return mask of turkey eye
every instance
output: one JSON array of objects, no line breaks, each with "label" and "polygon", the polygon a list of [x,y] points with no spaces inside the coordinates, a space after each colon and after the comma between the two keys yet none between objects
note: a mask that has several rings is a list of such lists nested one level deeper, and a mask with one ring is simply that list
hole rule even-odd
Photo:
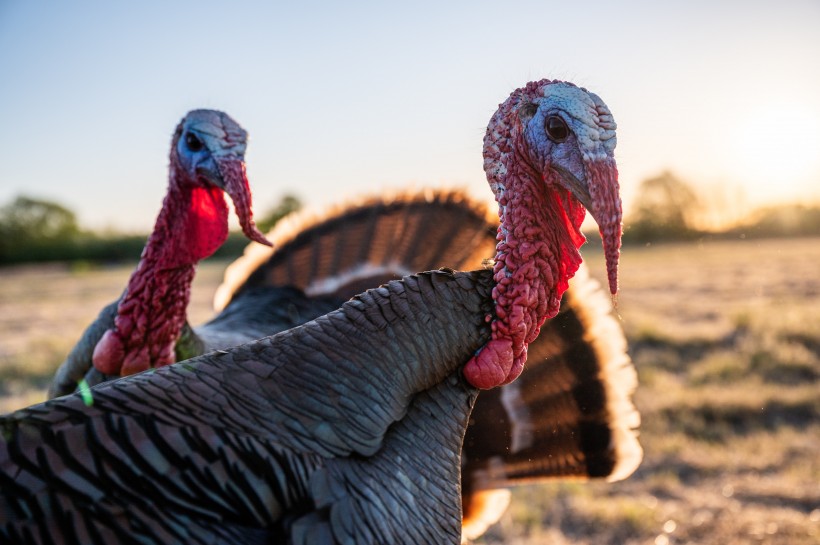
[{"label": "turkey eye", "polygon": [[569,135],[569,129],[565,121],[561,117],[554,115],[548,118],[546,122],[546,130],[550,139],[557,143],[565,142]]},{"label": "turkey eye", "polygon": [[201,151],[204,147],[203,142],[194,134],[190,132],[186,134],[185,141],[187,147],[190,151],[195,153]]}]

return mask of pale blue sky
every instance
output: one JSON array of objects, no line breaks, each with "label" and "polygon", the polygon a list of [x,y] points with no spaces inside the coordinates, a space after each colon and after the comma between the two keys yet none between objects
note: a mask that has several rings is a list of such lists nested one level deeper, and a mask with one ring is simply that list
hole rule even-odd
[{"label": "pale blue sky", "polygon": [[816,199],[820,191],[820,4],[817,0],[652,2],[440,1],[406,2],[142,2],[0,0],[0,204],[21,193],[60,201],[77,211],[84,226],[149,229],[166,190],[169,137],[178,120],[191,108],[205,107],[225,110],[249,131],[248,169],[258,211],[272,206],[284,192],[294,192],[311,204],[329,203],[366,191],[415,185],[460,185],[490,199],[481,167],[481,140],[490,115],[514,88],[543,77],[569,80],[595,91],[608,103],[619,125],[617,157],[627,206],[640,180],[669,167],[733,209],[776,200]]}]

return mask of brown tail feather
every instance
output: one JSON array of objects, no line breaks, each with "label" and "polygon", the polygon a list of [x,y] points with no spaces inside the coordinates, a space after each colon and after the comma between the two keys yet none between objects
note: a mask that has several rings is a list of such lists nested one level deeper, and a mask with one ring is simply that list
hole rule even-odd
[{"label": "brown tail feather", "polygon": [[[637,382],[619,322],[613,317],[609,298],[582,265],[565,294],[560,315],[545,323],[537,340],[529,346],[527,368],[514,383],[480,394],[465,437],[463,461],[464,536],[470,538],[481,534],[504,513],[510,497],[507,486],[559,478],[605,478],[611,481],[623,479],[633,472],[643,455],[636,436],[640,418],[630,399]],[[443,267],[474,271],[495,253],[497,216],[458,192],[428,191],[366,200],[319,214],[297,214],[281,222],[267,237],[277,245],[275,250],[254,243],[226,272],[225,281],[217,293],[218,308],[244,289],[268,285],[294,285],[309,294],[349,297],[398,276]]]},{"label": "brown tail feather", "polygon": [[217,292],[215,305],[219,311],[241,290],[262,285],[293,285],[312,295],[336,295],[348,297],[397,277],[444,266],[461,270],[481,269],[482,260],[492,257],[495,251],[496,218],[487,211],[486,207],[471,200],[459,191],[423,191],[409,194],[401,194],[389,199],[374,198],[336,208],[322,214],[298,213],[282,221],[267,235],[276,245],[275,250],[255,243],[246,248],[245,255],[227,269],[224,282]]},{"label": "brown tail feather", "polygon": [[484,497],[483,492],[515,485],[558,478],[604,478],[610,481],[621,480],[634,472],[642,457],[642,450],[636,438],[640,417],[630,400],[637,383],[636,373],[626,352],[626,343],[607,296],[582,267],[564,298],[560,314],[545,324],[536,342],[530,345],[527,366],[519,378],[510,385],[484,392],[479,396],[465,439],[463,469],[464,527],[486,528],[487,522],[496,520],[503,514],[488,501],[474,501],[473,496]]}]

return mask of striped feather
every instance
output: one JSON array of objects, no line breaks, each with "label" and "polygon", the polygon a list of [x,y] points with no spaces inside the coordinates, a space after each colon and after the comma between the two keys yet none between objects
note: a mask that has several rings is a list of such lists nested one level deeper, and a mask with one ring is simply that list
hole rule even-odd
[{"label": "striped feather", "polygon": [[[582,266],[565,295],[559,315],[543,325],[539,338],[530,345],[526,371],[514,383],[479,395],[466,433],[462,467],[463,482],[464,536],[476,537],[501,516],[509,502],[508,486],[557,478],[618,480],[631,474],[642,456],[636,435],[639,418],[630,400],[636,381],[619,322],[613,317],[610,301]],[[497,217],[459,192],[426,191],[383,199],[367,199],[320,214],[300,213],[282,222],[267,236],[278,245],[275,251],[254,243],[229,269],[217,295],[217,306],[225,309],[213,321],[196,329],[199,334],[222,346],[231,346],[237,332],[249,339],[291,328],[331,310],[353,295],[412,271],[440,268],[479,269],[494,255]],[[148,454],[155,451],[143,437],[150,432],[160,454],[150,457],[156,464],[178,467],[187,463],[182,453],[203,442],[194,435],[171,435],[173,442],[149,427],[147,432],[121,427],[117,429],[141,444]],[[220,493],[251,514],[260,510],[251,498],[268,496],[238,478],[239,491],[224,490]],[[193,510],[202,488],[186,483],[186,488],[161,492],[177,499],[188,510]],[[233,391],[237,399],[216,397],[220,405],[230,407],[246,398],[249,403],[259,403],[250,387]],[[249,452],[259,456],[260,446],[251,443],[230,452],[244,463],[250,463]],[[268,457],[268,467],[298,481],[301,477]],[[288,490],[271,492],[279,503],[288,501]],[[111,451],[110,459],[128,459],[129,451]],[[308,393],[315,386],[310,380],[294,385]],[[228,411],[225,417],[238,416],[237,411]]]},{"label": "striped feather", "polygon": [[460,270],[474,270],[482,267],[482,261],[494,255],[497,215],[493,216],[483,205],[469,199],[463,192],[427,190],[388,197],[374,197],[319,212],[310,211],[293,214],[279,223],[267,236],[277,245],[275,249],[255,243],[248,246],[244,255],[229,267],[215,297],[215,309],[222,310],[233,299],[247,290],[262,286],[295,286],[311,296],[332,295],[347,298],[392,279],[416,272],[444,267]]},{"label": "striped feather", "polygon": [[[560,314],[543,325],[539,338],[530,345],[526,371],[512,384],[480,393],[465,438],[463,473],[464,535],[475,538],[500,517],[510,500],[506,487],[560,478],[620,480],[633,473],[643,455],[636,436],[640,418],[630,399],[637,383],[635,370],[626,352],[626,342],[607,295],[582,264],[564,297]],[[302,213],[289,218],[267,236],[277,244],[276,251],[253,243],[229,269],[217,294],[217,308],[248,290],[290,284],[313,295],[347,297],[412,271],[446,267],[465,270],[479,269],[495,254],[497,216],[457,191],[429,191],[366,199],[322,213]]]},{"label": "striped feather", "polygon": [[[92,404],[76,393],[0,417],[0,543],[107,543],[178,544],[235,543],[311,543],[297,531],[301,520],[322,522],[324,543],[382,544],[459,543],[459,450],[476,391],[462,380],[457,368],[489,338],[490,330],[483,317],[490,309],[491,274],[484,270],[477,273],[424,272],[361,294],[339,309],[279,335],[101,385],[91,390]],[[425,342],[433,334],[441,338],[439,343]]]}]

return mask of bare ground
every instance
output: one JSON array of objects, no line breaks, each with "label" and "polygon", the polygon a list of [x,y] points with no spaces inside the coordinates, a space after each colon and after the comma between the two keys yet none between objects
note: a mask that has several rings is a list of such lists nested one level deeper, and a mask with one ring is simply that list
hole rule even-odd
[{"label": "bare ground", "polygon": [[[817,544],[820,540],[820,267],[820,239],[674,244],[624,250],[618,307],[641,382],[635,401],[643,416],[641,437],[646,459],[634,475],[621,483],[558,483],[517,488],[510,511],[477,543],[514,545],[555,544]],[[52,265],[0,269],[0,413],[41,401],[54,369],[102,307],[120,295],[132,266],[96,268]],[[190,313],[195,324],[210,315],[210,301],[225,264],[211,262],[199,267]],[[589,250],[587,258],[592,274],[603,277],[601,255]]]}]

